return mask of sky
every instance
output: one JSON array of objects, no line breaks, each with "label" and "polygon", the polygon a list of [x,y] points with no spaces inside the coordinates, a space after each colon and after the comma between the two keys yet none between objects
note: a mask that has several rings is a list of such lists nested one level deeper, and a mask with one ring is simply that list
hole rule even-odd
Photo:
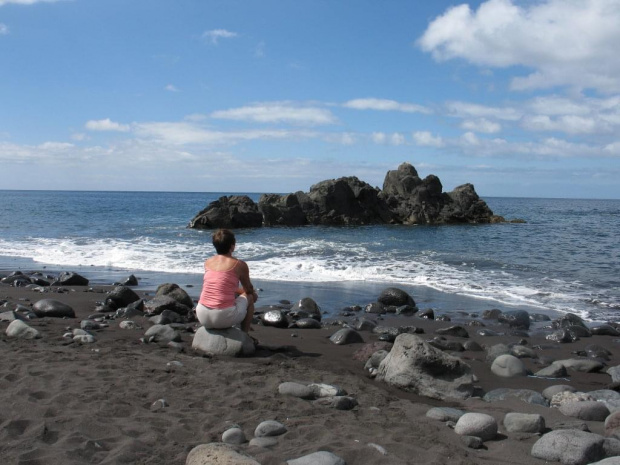
[{"label": "sky", "polygon": [[312,183],[350,175],[381,188],[387,171],[409,161],[422,177],[435,173],[446,191],[471,182],[480,196],[597,198],[620,199],[620,0],[489,0],[483,1],[367,0],[0,0],[0,189],[192,191],[199,192],[277,192],[308,191]]}]

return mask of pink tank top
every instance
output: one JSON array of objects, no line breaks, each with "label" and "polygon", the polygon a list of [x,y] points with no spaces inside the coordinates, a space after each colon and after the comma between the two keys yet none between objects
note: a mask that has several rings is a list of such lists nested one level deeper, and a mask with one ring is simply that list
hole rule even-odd
[{"label": "pink tank top", "polygon": [[222,271],[206,269],[203,280],[203,285],[199,303],[209,308],[218,309],[223,309],[235,306],[235,300],[236,296],[235,292],[239,287],[239,279],[235,272],[238,260],[231,269]]}]

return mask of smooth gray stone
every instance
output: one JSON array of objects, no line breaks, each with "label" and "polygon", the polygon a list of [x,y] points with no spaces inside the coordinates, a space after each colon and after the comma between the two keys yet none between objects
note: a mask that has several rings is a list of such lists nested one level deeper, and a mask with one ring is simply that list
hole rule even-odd
[{"label": "smooth gray stone", "polygon": [[311,383],[308,387],[313,390],[316,398],[325,397],[340,396],[347,395],[346,391],[338,386],[328,384],[320,383]]},{"label": "smooth gray stone", "polygon": [[444,422],[448,421],[452,421],[456,423],[461,416],[465,414],[465,412],[461,410],[455,408],[447,407],[434,407],[427,411],[426,417],[436,420]]},{"label": "smooth gray stone", "polygon": [[499,388],[488,392],[484,395],[483,400],[490,402],[494,402],[503,400],[509,397],[514,397],[528,403],[549,407],[549,402],[541,394],[535,391],[526,389]]},{"label": "smooth gray stone", "polygon": [[222,442],[229,444],[238,445],[246,443],[247,441],[246,437],[242,429],[237,427],[233,427],[225,431],[222,435]]},{"label": "smooth gray stone", "polygon": [[463,436],[473,436],[478,437],[483,441],[494,439],[496,437],[498,430],[498,426],[495,418],[487,414],[479,413],[467,413],[460,417],[455,426],[454,430],[456,434]]},{"label": "smooth gray stone", "polygon": [[613,382],[615,383],[620,382],[620,366],[615,366],[607,369],[607,373],[611,376]]},{"label": "smooth gray stone", "polygon": [[548,378],[563,378],[567,376],[567,371],[565,367],[560,364],[552,363],[552,364],[536,372],[533,376]]},{"label": "smooth gray stone", "polygon": [[573,386],[567,385],[554,385],[548,387],[542,391],[543,397],[550,401],[554,395],[559,393],[568,391],[572,393],[578,391]]},{"label": "smooth gray stone", "polygon": [[469,334],[465,328],[459,325],[455,325],[445,328],[440,328],[435,331],[436,334],[447,336],[451,336],[465,338],[469,338]]},{"label": "smooth gray stone", "polygon": [[177,342],[181,342],[182,338],[178,332],[168,325],[154,325],[145,332],[145,339],[149,340],[149,342],[159,342],[164,343],[172,341]]},{"label": "smooth gray stone", "polygon": [[291,396],[303,399],[315,399],[315,391],[311,388],[309,386],[294,382],[283,382],[278,387],[278,391],[280,395],[284,395]]},{"label": "smooth gray stone", "polygon": [[609,410],[602,402],[594,401],[579,401],[575,402],[568,402],[561,405],[559,410],[563,415],[586,421],[605,421],[606,417],[610,414]]},{"label": "smooth gray stone", "polygon": [[597,390],[588,392],[588,394],[594,398],[595,400],[603,402],[608,401],[615,401],[620,400],[620,393],[616,391],[608,389]]},{"label": "smooth gray stone", "polygon": [[96,338],[91,335],[87,334],[85,335],[77,335],[73,336],[73,341],[77,342],[81,344],[89,344],[94,343],[96,342]]},{"label": "smooth gray stone", "polygon": [[377,325],[375,321],[362,317],[355,326],[356,331],[373,331],[374,329]]},{"label": "smooth gray stone", "polygon": [[370,370],[372,368],[378,369],[380,364],[385,358],[389,353],[388,351],[384,350],[379,350],[371,355],[371,356],[367,361],[364,367],[366,371]]},{"label": "smooth gray stone", "polygon": [[497,332],[489,329],[484,328],[476,331],[476,332],[479,336],[486,337],[493,337],[500,336],[500,333]]},{"label": "smooth gray stone", "polygon": [[271,326],[279,328],[285,328],[289,326],[289,322],[284,313],[280,310],[270,310],[262,315],[261,319],[264,326]]},{"label": "smooth gray stone", "polygon": [[156,291],[155,297],[164,295],[172,298],[184,306],[190,309],[194,306],[194,303],[190,296],[181,287],[174,283],[165,283],[160,285],[159,285]]},{"label": "smooth gray stone", "polygon": [[354,330],[350,328],[344,328],[339,330],[330,337],[330,341],[337,345],[346,345],[354,343],[363,343],[364,341],[362,337],[359,333]]},{"label": "smooth gray stone", "polygon": [[542,433],[545,429],[545,420],[540,414],[527,414],[512,412],[505,415],[503,422],[505,429],[509,432],[532,433]]},{"label": "smooth gray stone", "polygon": [[242,465],[260,465],[260,463],[252,458],[236,451],[232,445],[221,443],[210,443],[200,445],[193,448],[189,453],[186,459],[185,465],[227,464]]},{"label": "smooth gray stone", "polygon": [[591,432],[586,422],[575,420],[576,421],[567,420],[565,421],[558,421],[548,426],[552,430],[577,430],[587,432]]},{"label": "smooth gray stone", "polygon": [[589,465],[620,465],[620,457],[609,457],[600,461],[590,463]]},{"label": "smooth gray stone", "polygon": [[617,337],[620,336],[620,331],[619,331],[615,328],[613,326],[606,324],[597,327],[591,328],[590,329],[591,333],[594,335],[600,335],[613,336]]},{"label": "smooth gray stone", "polygon": [[605,438],[605,441],[603,445],[605,452],[606,456],[609,457],[620,456],[620,440],[614,437],[610,438]]},{"label": "smooth gray stone", "polygon": [[80,324],[81,329],[88,331],[91,330],[96,330],[101,329],[102,325],[101,324],[97,322],[92,320],[87,319],[81,321]]},{"label": "smooth gray stone", "polygon": [[236,328],[232,328],[216,330],[200,327],[193,336],[192,348],[196,351],[209,355],[240,356],[249,356],[255,354],[255,346],[250,336],[246,333]]},{"label": "smooth gray stone", "polygon": [[466,351],[470,351],[481,352],[485,350],[475,341],[473,341],[469,340],[471,341],[466,341],[463,345],[463,347]]},{"label": "smooth gray stone", "polygon": [[50,299],[43,299],[36,302],[33,306],[34,313],[40,318],[46,317],[63,318],[75,318],[75,313],[72,307],[56,300]]},{"label": "smooth gray stone", "polygon": [[532,447],[531,456],[551,462],[560,462],[564,465],[585,465],[595,461],[605,458],[604,443],[604,438],[596,434],[575,430],[556,430],[543,435]]},{"label": "smooth gray stone", "polygon": [[510,349],[507,345],[503,344],[497,344],[488,348],[487,352],[486,361],[493,362],[497,357],[501,355],[510,354]]},{"label": "smooth gray stone", "polygon": [[338,410],[350,410],[356,407],[358,404],[357,400],[351,397],[347,396],[334,396],[332,397],[323,397],[318,399],[313,402],[314,404],[323,406]]},{"label": "smooth gray stone", "polygon": [[259,438],[254,438],[250,440],[249,445],[250,446],[263,448],[267,448],[272,447],[278,444],[279,441],[277,437],[261,437]]},{"label": "smooth gray stone", "polygon": [[554,362],[562,365],[569,370],[591,373],[601,371],[605,366],[601,363],[593,360],[583,359],[566,359]]},{"label": "smooth gray stone", "polygon": [[319,321],[322,319],[321,309],[319,305],[310,297],[306,297],[301,299],[294,305],[290,309],[290,315],[294,317],[301,313],[307,314],[310,317]]},{"label": "smooth gray stone", "polygon": [[39,331],[20,320],[15,320],[10,323],[6,329],[5,334],[9,337],[13,338],[26,339],[37,339],[42,337]]},{"label": "smooth gray stone", "polygon": [[510,348],[510,354],[518,358],[538,358],[538,354],[534,349],[520,345],[515,345]]},{"label": "smooth gray stone", "polygon": [[295,459],[289,460],[285,463],[288,465],[346,465],[346,462],[341,458],[330,452],[324,451],[320,451]]},{"label": "smooth gray stone", "polygon": [[469,448],[474,449],[481,449],[484,445],[482,439],[478,437],[472,436],[461,436],[461,439],[464,445]]},{"label": "smooth gray stone", "polygon": [[397,337],[391,350],[387,357],[380,363],[377,375],[377,380],[385,382],[400,389],[436,399],[464,399],[470,397],[474,391],[474,377],[470,366],[460,359],[444,353],[428,344],[418,336],[411,334],[402,334]]},{"label": "smooth gray stone", "polygon": [[122,329],[141,329],[141,328],[138,324],[131,320],[124,320],[119,323],[119,327]]},{"label": "smooth gray stone", "polygon": [[505,354],[496,357],[491,366],[491,371],[497,376],[509,378],[519,376],[527,376],[527,371],[522,361],[513,355]]},{"label": "smooth gray stone", "polygon": [[11,322],[15,320],[19,320],[24,321],[24,318],[18,313],[14,311],[6,311],[8,312],[4,312],[0,313],[0,321]]},{"label": "smooth gray stone", "polygon": [[254,434],[255,437],[267,437],[278,436],[283,434],[287,432],[286,426],[276,421],[272,420],[268,420],[260,423],[256,428]]},{"label": "smooth gray stone", "polygon": [[377,444],[373,443],[369,443],[366,445],[378,451],[381,455],[385,456],[389,455],[388,454],[387,450],[383,447]]},{"label": "smooth gray stone", "polygon": [[302,318],[293,323],[297,328],[304,329],[319,329],[322,327],[321,323],[317,320],[313,318]]}]

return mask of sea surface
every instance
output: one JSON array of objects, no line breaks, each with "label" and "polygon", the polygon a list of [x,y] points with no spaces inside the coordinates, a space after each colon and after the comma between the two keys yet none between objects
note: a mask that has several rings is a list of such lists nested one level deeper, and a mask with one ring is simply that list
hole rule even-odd
[{"label": "sea surface", "polygon": [[[522,309],[550,314],[572,312],[591,320],[620,319],[620,200],[501,198],[484,198],[496,214],[525,220],[526,224],[430,226],[396,226],[263,228],[238,230],[236,255],[249,263],[252,278],[263,290],[264,301],[312,296],[327,311],[334,313],[343,306],[369,303],[384,287],[397,286],[409,291],[421,306],[445,310]],[[79,271],[98,283],[110,283],[132,272],[140,278],[142,288],[151,289],[163,282],[176,282],[187,287],[194,296],[199,293],[204,259],[213,253],[209,231],[190,230],[186,226],[193,216],[222,193],[23,191],[0,191],[0,269],[38,269]],[[247,194],[257,201],[260,194]]]}]

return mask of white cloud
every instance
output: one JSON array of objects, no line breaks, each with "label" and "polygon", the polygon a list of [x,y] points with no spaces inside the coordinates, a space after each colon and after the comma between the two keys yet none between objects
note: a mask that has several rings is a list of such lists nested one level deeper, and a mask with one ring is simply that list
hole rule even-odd
[{"label": "white cloud", "polygon": [[317,138],[319,134],[309,131],[267,130],[223,131],[211,130],[190,122],[153,122],[151,123],[135,123],[132,128],[137,136],[149,140],[154,140],[164,143],[176,145],[208,144],[208,145],[231,144],[251,140],[276,140],[310,138]]},{"label": "white cloud", "polygon": [[260,41],[256,46],[254,52],[254,57],[257,58],[262,58],[264,57],[266,52],[265,51],[266,46],[264,41]]},{"label": "white cloud", "polygon": [[591,134],[606,129],[596,123],[598,122],[594,118],[571,115],[563,116],[556,118],[552,118],[546,115],[537,115],[533,116],[528,116],[523,119],[522,126],[527,129],[537,131],[558,131],[570,134]]},{"label": "white cloud", "polygon": [[92,120],[88,121],[85,125],[86,129],[94,131],[110,131],[127,132],[130,130],[130,126],[111,121],[109,118],[99,120]]},{"label": "white cloud", "polygon": [[262,123],[289,123],[299,125],[323,125],[336,123],[337,120],[329,110],[313,107],[300,107],[289,104],[285,103],[275,103],[261,104],[213,112],[210,117],[217,119],[223,119],[245,121],[250,121]]},{"label": "white cloud", "polygon": [[408,103],[401,103],[393,100],[373,98],[361,98],[347,101],[343,105],[344,107],[352,109],[363,110],[392,111],[398,111],[408,113],[430,113],[430,110],[420,105]]},{"label": "white cloud", "polygon": [[218,44],[220,39],[225,39],[234,38],[238,36],[238,34],[224,29],[216,29],[214,30],[205,31],[202,35],[203,39],[207,39],[213,44]]},{"label": "white cloud", "polygon": [[405,143],[405,136],[399,133],[394,133],[390,136],[389,140],[390,144],[396,146],[404,145]]},{"label": "white cloud", "polygon": [[472,10],[467,3],[452,7],[431,22],[418,43],[422,50],[430,53],[438,61],[460,58],[479,66],[504,68],[522,65],[533,70],[531,74],[514,78],[511,85],[516,90],[569,86],[577,88],[592,88],[602,92],[620,91],[620,62],[617,58],[617,50],[620,39],[620,3],[616,0],[544,0],[517,4],[511,0],[489,0],[482,3],[477,10]]},{"label": "white cloud", "polygon": [[64,1],[62,0],[0,0],[0,7],[9,4],[26,5],[30,5],[38,3],[54,3],[60,1]]},{"label": "white cloud", "polygon": [[379,144],[384,144],[387,140],[387,136],[385,133],[381,132],[375,132],[371,134],[371,138],[374,143]]},{"label": "white cloud", "polygon": [[76,141],[81,141],[88,140],[88,135],[84,133],[73,133],[70,138]]},{"label": "white cloud", "polygon": [[2,23],[0,23],[0,35],[8,35],[9,33],[9,29],[7,25]]},{"label": "white cloud", "polygon": [[427,146],[440,148],[444,146],[445,144],[442,138],[438,136],[434,136],[428,131],[420,131],[412,133],[412,136],[415,143],[420,146]]},{"label": "white cloud", "polygon": [[164,89],[170,92],[180,92],[180,91],[177,87],[172,84],[167,84]]},{"label": "white cloud", "polygon": [[496,133],[501,131],[502,127],[499,123],[493,122],[485,118],[481,118],[474,120],[466,120],[461,123],[461,128],[469,131],[485,133],[489,134]]},{"label": "white cloud", "polygon": [[502,120],[511,121],[519,120],[522,116],[522,112],[519,110],[512,107],[493,107],[457,101],[446,102],[445,106],[449,116],[464,118],[483,118],[488,117]]},{"label": "white cloud", "polygon": [[480,140],[478,138],[474,133],[470,132],[467,132],[463,134],[461,138],[464,144],[470,145],[474,145],[476,146],[480,144]]}]

